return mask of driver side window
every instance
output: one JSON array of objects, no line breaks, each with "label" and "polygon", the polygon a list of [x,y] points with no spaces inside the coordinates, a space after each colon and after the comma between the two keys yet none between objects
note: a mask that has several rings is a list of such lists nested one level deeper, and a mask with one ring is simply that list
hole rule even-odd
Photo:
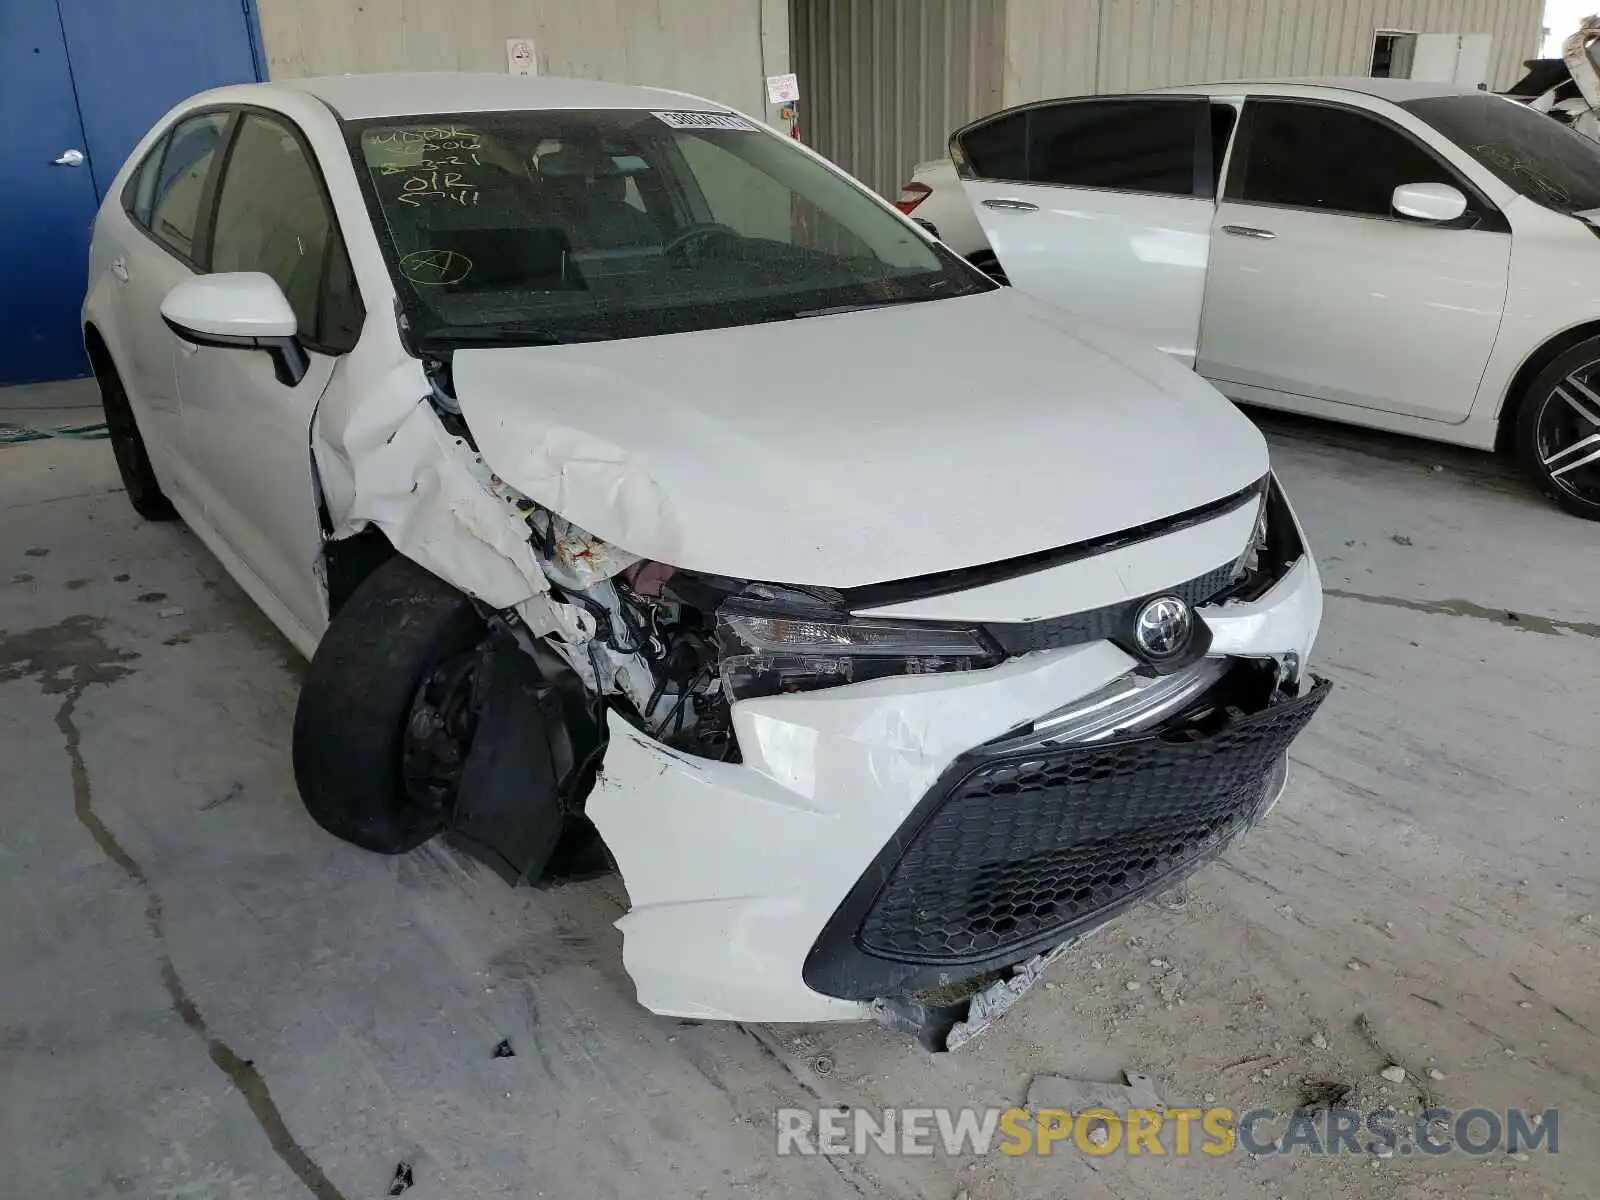
[{"label": "driver side window", "polygon": [[1404,184],[1435,183],[1464,186],[1451,170],[1410,137],[1372,115],[1349,108],[1287,100],[1250,99],[1245,105],[1225,188],[1225,199],[1247,203],[1303,208],[1365,216],[1390,217],[1393,189]]},{"label": "driver side window", "polygon": [[295,313],[303,340],[330,353],[345,353],[354,346],[364,316],[347,255],[323,191],[320,174],[299,138],[285,123],[253,111],[243,117],[219,187],[210,263],[213,272],[261,271],[278,282]]}]

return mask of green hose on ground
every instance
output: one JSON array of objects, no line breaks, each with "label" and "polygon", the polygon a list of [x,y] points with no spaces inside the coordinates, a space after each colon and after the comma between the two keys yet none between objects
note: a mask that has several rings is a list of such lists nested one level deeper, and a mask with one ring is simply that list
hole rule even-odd
[{"label": "green hose on ground", "polygon": [[54,429],[42,430],[0,423],[0,445],[14,445],[54,438],[63,438],[81,440],[100,440],[109,437],[109,432],[104,422],[92,424],[76,426],[65,426]]}]

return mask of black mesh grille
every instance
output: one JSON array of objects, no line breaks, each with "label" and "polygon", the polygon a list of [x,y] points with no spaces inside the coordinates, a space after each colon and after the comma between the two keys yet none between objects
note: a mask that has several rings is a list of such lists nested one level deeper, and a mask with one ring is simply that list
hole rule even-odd
[{"label": "black mesh grille", "polygon": [[[1008,654],[1018,654],[1114,638],[1130,626],[1135,613],[1150,597],[1141,598],[1090,610],[1032,622],[988,623],[983,627]],[[1199,606],[1224,592],[1231,584],[1234,564],[1230,562],[1194,579],[1151,595],[1175,595],[1193,606]]]},{"label": "black mesh grille", "polygon": [[1174,593],[1193,606],[1201,606],[1224,592],[1232,582],[1235,566],[1234,562],[1229,562],[1174,589]]},{"label": "black mesh grille", "polygon": [[1044,937],[1059,939],[1220,848],[1258,813],[1279,760],[1326,695],[1327,681],[1319,681],[1303,696],[1248,716],[1233,710],[1220,730],[1175,738],[1152,736],[1101,746],[1034,751],[980,761],[946,787],[945,798],[913,834],[861,921],[857,941],[866,954],[907,962],[958,964],[991,958]]}]

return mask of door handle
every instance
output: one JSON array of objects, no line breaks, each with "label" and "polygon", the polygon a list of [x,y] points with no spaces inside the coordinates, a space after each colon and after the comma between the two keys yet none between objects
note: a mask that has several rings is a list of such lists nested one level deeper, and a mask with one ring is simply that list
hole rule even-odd
[{"label": "door handle", "polygon": [[120,257],[112,261],[110,269],[112,273],[121,281],[126,282],[131,278],[125,260]]},{"label": "door handle", "polygon": [[984,206],[993,209],[1022,212],[1038,212],[1039,205],[1022,200],[1010,198],[990,198],[980,201]]},{"label": "door handle", "polygon": [[59,165],[71,167],[81,167],[85,161],[85,156],[82,150],[72,148],[64,151],[60,156],[53,160],[52,165]]},{"label": "door handle", "polygon": [[1268,240],[1275,239],[1277,235],[1272,231],[1257,227],[1237,225],[1223,225],[1223,231],[1231,235],[1236,236],[1262,240]]}]

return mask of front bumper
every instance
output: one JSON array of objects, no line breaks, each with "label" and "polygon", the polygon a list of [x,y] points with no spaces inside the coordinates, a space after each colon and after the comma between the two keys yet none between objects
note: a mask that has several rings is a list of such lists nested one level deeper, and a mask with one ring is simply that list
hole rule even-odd
[{"label": "front bumper", "polygon": [[981,746],[953,763],[834,913],[805,962],[803,980],[820,993],[862,1000],[929,992],[1006,967],[1080,936],[1218,854],[1277,799],[1288,747],[1323,701],[1329,684],[1322,680],[1257,712],[1228,711],[1216,728],[1179,737],[1145,734],[1098,743],[1015,749],[1002,744]]},{"label": "front bumper", "polygon": [[[632,906],[621,920],[625,963],[643,1005],[657,1012],[696,1018],[807,1022],[871,1017],[872,999],[967,979],[1062,941],[1219,852],[1275,799],[1268,777],[1303,720],[1276,720],[1286,706],[1269,708],[1271,735],[1233,738],[1245,751],[1216,804],[1201,793],[1222,778],[1195,767],[1205,750],[1187,754],[1190,778],[1164,799],[1192,815],[1180,852],[1162,855],[1156,838],[1140,860],[1157,857],[1142,874],[1031,923],[1024,936],[975,935],[971,921],[957,936],[962,954],[913,953],[925,894],[912,886],[875,934],[866,919],[896,879],[915,885],[918,872],[962,868],[965,893],[939,892],[951,909],[928,920],[959,924],[981,882],[981,860],[963,844],[977,834],[1003,839],[1012,862],[1059,831],[1068,804],[1011,824],[983,822],[980,795],[954,809],[949,800],[981,772],[973,751],[1080,697],[1089,696],[1131,671],[1136,662],[1109,640],[1016,656],[989,670],[956,675],[907,676],[816,692],[740,701],[732,710],[742,764],[713,762],[669,751],[613,713],[606,761],[586,808],[618,863]],[[1197,610],[1210,629],[1212,656],[1305,663],[1321,617],[1320,579],[1309,555],[1303,556],[1259,599]],[[1321,689],[1306,683],[1294,715],[1321,702]],[[933,840],[918,836],[942,812],[956,814]],[[1017,896],[994,904],[1034,905],[1038,902]]]}]

